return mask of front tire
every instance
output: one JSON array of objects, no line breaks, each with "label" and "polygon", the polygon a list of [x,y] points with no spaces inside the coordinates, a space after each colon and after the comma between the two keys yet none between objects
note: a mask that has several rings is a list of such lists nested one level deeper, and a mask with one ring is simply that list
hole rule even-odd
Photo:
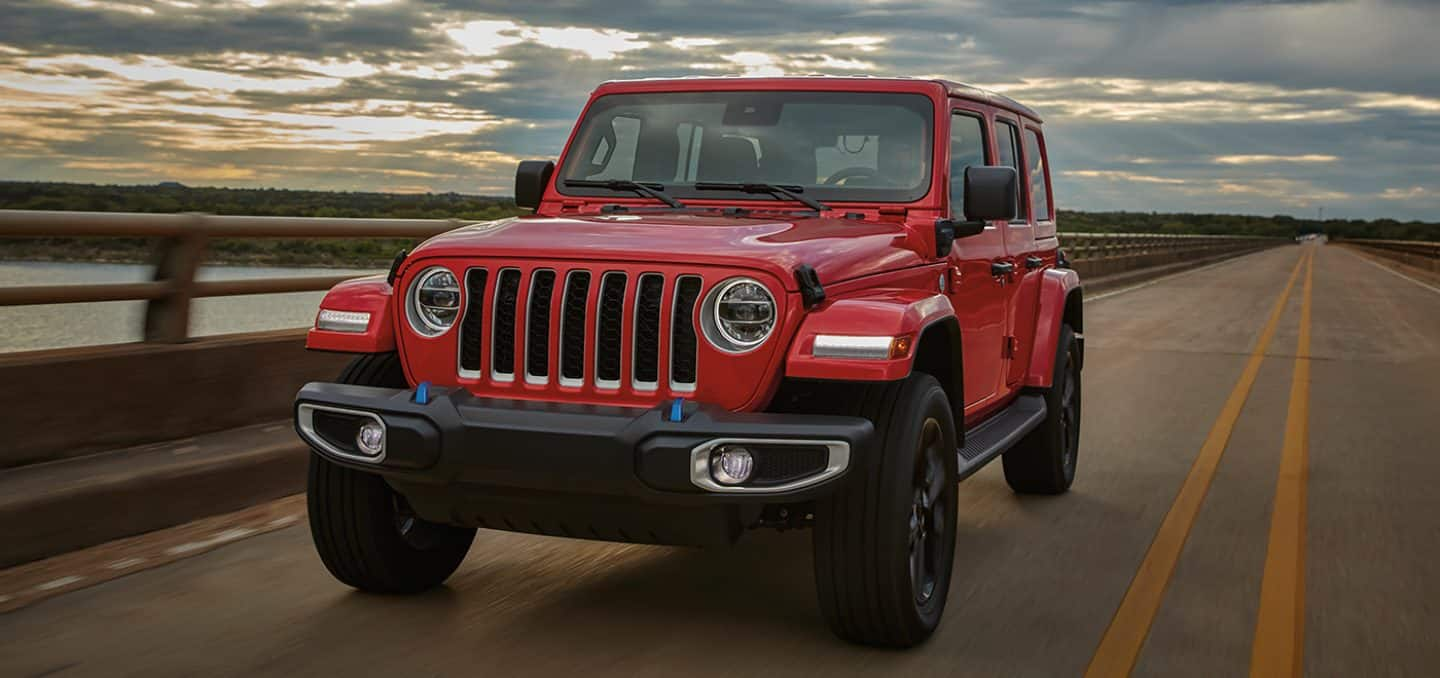
[{"label": "front tire", "polygon": [[[366,592],[402,594],[417,593],[440,585],[457,569],[468,552],[476,530],[432,523],[417,517],[403,496],[393,490],[380,476],[342,467],[312,452],[308,474],[307,501],[312,536],[321,561],[338,581]],[[359,356],[350,363],[337,380],[342,383],[399,388],[407,388],[397,355],[391,353]]]},{"label": "front tire", "polygon": [[938,625],[948,597],[956,537],[957,462],[955,429],[950,404],[940,384],[930,375],[916,373],[902,382],[867,388],[860,413],[875,422],[877,446],[852,473],[844,489],[816,505],[813,542],[815,575],[820,607],[835,634],[851,642],[882,647],[909,648],[926,640]]},{"label": "front tire", "polygon": [[1062,325],[1059,335],[1052,385],[1044,394],[1047,410],[1046,419],[1002,457],[1005,478],[1014,492],[1029,494],[1059,494],[1068,491],[1074,480],[1078,455],[1081,414],[1081,389],[1078,341],[1069,325]]}]

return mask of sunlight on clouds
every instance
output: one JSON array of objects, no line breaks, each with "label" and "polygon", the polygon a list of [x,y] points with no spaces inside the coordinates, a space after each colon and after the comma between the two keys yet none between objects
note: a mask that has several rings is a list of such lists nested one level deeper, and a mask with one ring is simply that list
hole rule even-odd
[{"label": "sunlight on clouds", "polygon": [[1143,183],[1180,185],[1190,183],[1183,179],[1141,174],[1116,170],[1071,170],[1061,172],[1063,176],[1090,179],[1099,179],[1113,181],[1125,181]]},{"label": "sunlight on clouds", "polygon": [[27,62],[36,68],[75,66],[82,66],[110,72],[125,79],[144,82],[181,81],[190,86],[231,92],[241,90],[259,90],[279,92],[293,92],[338,85],[343,79],[328,76],[305,77],[269,78],[182,66],[158,57],[143,57],[124,59],[110,57],[76,56],[32,59]]},{"label": "sunlight on clouds", "polygon": [[741,67],[744,75],[751,76],[779,76],[784,75],[785,71],[777,65],[773,56],[762,52],[744,51],[722,57],[728,62]]},{"label": "sunlight on clouds", "polygon": [[887,43],[889,38],[881,36],[847,36],[821,40],[820,44],[828,46],[841,46],[852,47],[865,52],[875,52]]},{"label": "sunlight on clouds", "polygon": [[529,27],[510,21],[481,20],[468,22],[458,27],[446,30],[446,34],[470,54],[476,56],[494,56],[500,49],[526,42],[530,42],[551,48],[578,51],[595,60],[611,60],[621,53],[647,47],[650,43],[638,40],[639,34],[618,30],[575,27]]},{"label": "sunlight on clouds", "polygon": [[722,44],[720,40],[709,38],[700,38],[678,37],[667,40],[666,44],[676,49],[687,50],[699,47],[710,47]]},{"label": "sunlight on clouds", "polygon": [[1220,155],[1214,158],[1214,163],[1232,165],[1261,164],[1286,163],[1328,163],[1338,161],[1338,156],[1322,154],[1307,154],[1286,156],[1281,155],[1257,154]]},{"label": "sunlight on clouds", "polygon": [[1381,193],[1379,197],[1386,200],[1414,200],[1428,197],[1432,193],[1424,187],[1416,186],[1411,187],[1402,189],[1398,188],[1387,188]]}]

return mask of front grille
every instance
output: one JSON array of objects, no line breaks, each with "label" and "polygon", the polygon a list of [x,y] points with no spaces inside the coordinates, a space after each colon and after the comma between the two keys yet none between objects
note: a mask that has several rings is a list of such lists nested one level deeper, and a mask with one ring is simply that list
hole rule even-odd
[{"label": "front grille", "polygon": [[[461,378],[507,383],[515,380],[517,365],[523,367],[524,382],[534,385],[550,384],[554,375],[561,387],[575,388],[590,385],[603,390],[659,391],[663,382],[671,391],[692,392],[697,387],[698,337],[694,314],[704,285],[700,275],[575,269],[571,270],[473,267],[466,271],[465,284],[468,301],[460,327],[458,364]],[[483,357],[489,356],[488,375],[480,370]]]}]

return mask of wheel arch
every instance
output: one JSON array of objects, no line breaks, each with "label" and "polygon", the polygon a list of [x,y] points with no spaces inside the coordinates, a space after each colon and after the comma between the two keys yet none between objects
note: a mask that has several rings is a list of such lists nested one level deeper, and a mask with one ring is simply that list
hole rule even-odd
[{"label": "wheel arch", "polygon": [[1080,364],[1083,368],[1083,291],[1078,274],[1070,269],[1049,269],[1044,272],[1041,285],[1035,337],[1029,358],[1029,366],[1024,382],[1025,387],[1038,388],[1049,388],[1053,379],[1053,368],[1056,356],[1056,346],[1062,325],[1069,325],[1076,334],[1081,344]]},{"label": "wheel arch", "polygon": [[392,317],[392,287],[383,274],[348,280],[338,283],[328,291],[318,307],[322,310],[329,310],[370,313],[369,323],[363,332],[342,332],[320,329],[312,325],[306,336],[306,348],[313,350],[366,354],[393,352],[397,350],[394,321]]}]

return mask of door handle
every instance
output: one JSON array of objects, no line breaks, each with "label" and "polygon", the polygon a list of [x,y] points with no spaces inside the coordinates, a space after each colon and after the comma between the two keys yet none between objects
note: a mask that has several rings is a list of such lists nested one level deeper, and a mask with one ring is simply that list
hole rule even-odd
[{"label": "door handle", "polygon": [[1025,260],[1026,268],[1029,270],[1033,270],[1041,267],[1045,264],[1042,258],[1035,256],[1028,256]]},{"label": "door handle", "polygon": [[1011,262],[995,261],[991,263],[991,275],[996,277],[1007,276],[1015,271],[1015,264]]}]

